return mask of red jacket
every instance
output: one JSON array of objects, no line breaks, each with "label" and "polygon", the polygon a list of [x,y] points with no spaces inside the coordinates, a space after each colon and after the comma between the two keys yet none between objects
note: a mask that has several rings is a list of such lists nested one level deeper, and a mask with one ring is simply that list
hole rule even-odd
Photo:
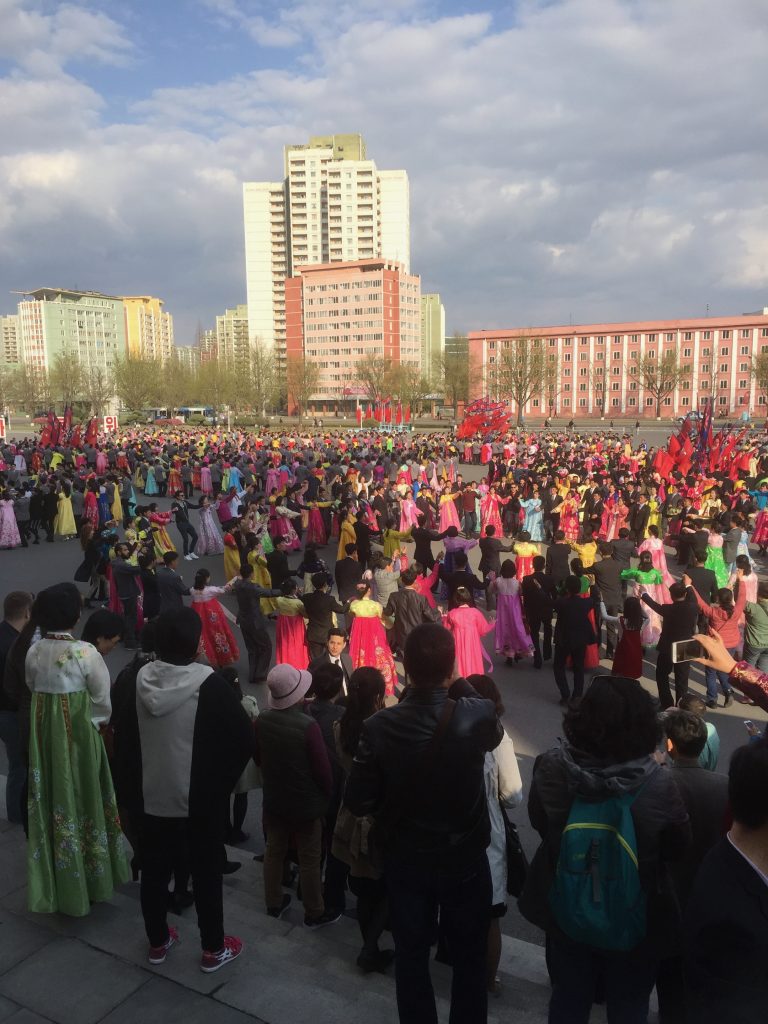
[{"label": "red jacket", "polygon": [[693,591],[701,611],[710,621],[712,628],[720,635],[726,648],[732,650],[741,647],[741,637],[738,624],[746,602],[746,588],[741,586],[732,611],[728,612],[716,605],[708,605],[693,587]]}]

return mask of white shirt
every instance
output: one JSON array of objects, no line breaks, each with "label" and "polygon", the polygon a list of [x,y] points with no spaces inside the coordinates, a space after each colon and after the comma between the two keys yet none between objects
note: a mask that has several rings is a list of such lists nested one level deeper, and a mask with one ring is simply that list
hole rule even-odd
[{"label": "white shirt", "polygon": [[63,694],[88,690],[92,701],[92,721],[97,725],[107,721],[111,718],[110,676],[103,658],[93,645],[69,637],[65,632],[53,638],[43,638],[28,650],[25,665],[26,684],[33,693]]}]

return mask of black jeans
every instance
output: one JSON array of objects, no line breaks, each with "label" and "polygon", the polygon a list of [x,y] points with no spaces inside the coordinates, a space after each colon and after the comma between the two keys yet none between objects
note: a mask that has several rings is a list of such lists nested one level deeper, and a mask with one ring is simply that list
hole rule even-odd
[{"label": "black jeans", "polygon": [[137,643],[136,631],[138,608],[138,599],[135,595],[131,597],[120,598],[123,609],[123,613],[125,624],[125,631],[123,640],[126,647],[136,647]]},{"label": "black jeans", "polygon": [[654,985],[657,963],[653,956],[638,954],[609,954],[550,936],[548,938],[548,965],[551,973],[552,989],[549,1011],[549,1024],[588,1024],[597,986],[601,983],[604,989],[608,1024],[646,1024],[648,1018],[649,998]]},{"label": "black jeans", "polygon": [[175,523],[182,538],[183,548],[183,554],[186,555],[194,552],[198,539],[198,534],[188,521],[183,521]]},{"label": "black jeans", "polygon": [[379,952],[379,940],[389,921],[389,903],[386,882],[383,878],[377,879],[350,876],[349,882],[351,890],[357,899],[357,919],[363,942],[363,953],[375,957]]},{"label": "black jeans", "polygon": [[[538,667],[542,665],[542,661],[548,661],[552,656],[552,621],[551,616],[544,618],[537,617],[533,614],[527,613],[530,633],[534,648],[534,665]],[[544,632],[543,643],[543,650],[540,644],[540,631],[543,625]]]},{"label": "black jeans", "polygon": [[240,621],[239,623],[248,655],[249,673],[249,683],[253,684],[267,676],[272,656],[272,645],[270,637],[265,628],[257,626],[251,623]]},{"label": "black jeans", "polygon": [[[671,652],[659,651],[657,655],[656,670],[656,680],[661,706],[665,710],[677,703],[681,697],[687,693],[691,663],[685,662],[673,664]],[[670,672],[674,669],[675,682],[675,696],[673,700],[670,688],[669,680]]]},{"label": "black jeans", "polygon": [[186,498],[191,498],[193,495],[193,484],[191,480],[184,480],[183,485],[184,493]]},{"label": "black jeans", "polygon": [[464,869],[447,871],[434,863],[426,868],[388,860],[384,872],[388,888],[391,926],[396,948],[396,988],[400,1024],[437,1024],[438,1019],[429,971],[430,948],[437,936],[438,920],[454,962],[451,996],[450,1024],[485,1024],[487,1016],[486,960],[492,890],[487,856],[485,852]]},{"label": "black jeans", "polygon": [[578,698],[582,695],[584,684],[584,664],[587,645],[571,646],[559,641],[555,646],[553,666],[554,677],[562,698],[567,701],[571,696],[568,686],[566,671],[566,663],[569,655],[572,661],[574,684],[572,697]]},{"label": "black jeans", "polygon": [[[616,624],[606,620],[606,657],[610,656],[615,653],[616,648],[618,641],[618,636]],[[606,605],[606,610],[610,616],[617,616],[620,612],[620,607],[614,603]],[[597,631],[601,633],[601,628]]]},{"label": "black jeans", "polygon": [[185,818],[165,818],[145,814],[141,839],[141,906],[148,938],[151,946],[161,946],[168,938],[167,914],[168,902],[168,887],[174,868],[188,853],[202,946],[203,950],[218,951],[223,947],[222,847],[223,842],[221,822]]},{"label": "black jeans", "polygon": [[464,530],[465,534],[470,535],[474,534],[477,529],[476,513],[473,511],[464,511]]}]

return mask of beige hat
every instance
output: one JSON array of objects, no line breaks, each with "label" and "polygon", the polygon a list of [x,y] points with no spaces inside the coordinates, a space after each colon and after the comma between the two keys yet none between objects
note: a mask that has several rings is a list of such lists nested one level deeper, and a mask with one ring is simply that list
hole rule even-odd
[{"label": "beige hat", "polygon": [[269,708],[281,710],[292,706],[302,700],[312,684],[312,677],[309,672],[298,669],[289,664],[278,664],[271,669],[266,680],[269,691]]}]

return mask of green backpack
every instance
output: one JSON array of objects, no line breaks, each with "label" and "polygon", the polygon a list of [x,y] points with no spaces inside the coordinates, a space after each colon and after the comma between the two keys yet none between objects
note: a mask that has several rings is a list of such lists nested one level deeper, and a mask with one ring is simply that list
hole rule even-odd
[{"label": "green backpack", "polygon": [[574,941],[604,950],[626,951],[635,947],[646,935],[646,896],[640,884],[635,828],[631,810],[639,791],[596,802],[588,802],[577,797],[574,801],[562,837],[554,882],[549,895],[550,907],[561,930]]}]

